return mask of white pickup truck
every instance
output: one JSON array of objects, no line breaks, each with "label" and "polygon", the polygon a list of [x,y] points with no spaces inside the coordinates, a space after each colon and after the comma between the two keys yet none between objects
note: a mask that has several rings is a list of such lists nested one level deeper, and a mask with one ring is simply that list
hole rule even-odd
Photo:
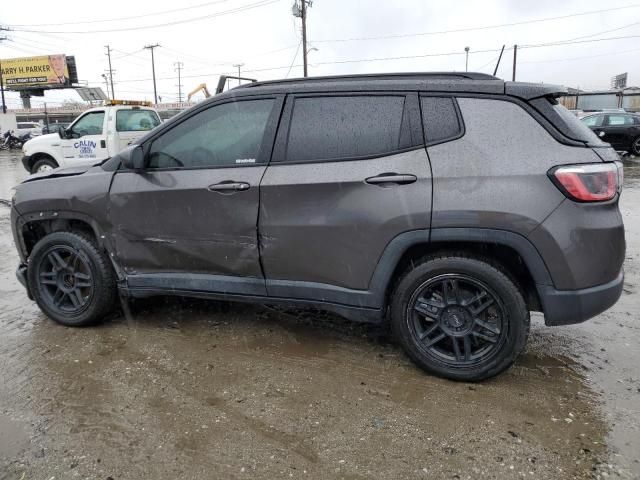
[{"label": "white pickup truck", "polygon": [[65,130],[31,139],[23,147],[23,165],[31,174],[60,167],[77,166],[97,163],[116,154],[157,126],[161,123],[158,113],[145,102],[115,101],[108,102],[102,107],[93,108],[84,112]]}]

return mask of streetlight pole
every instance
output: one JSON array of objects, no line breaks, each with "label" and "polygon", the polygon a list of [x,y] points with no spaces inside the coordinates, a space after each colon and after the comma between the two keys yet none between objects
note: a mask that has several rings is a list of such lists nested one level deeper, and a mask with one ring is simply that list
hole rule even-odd
[{"label": "streetlight pole", "polygon": [[241,67],[244,66],[244,63],[241,63],[237,64],[232,65],[237,68],[238,72],[238,84],[240,87],[241,83],[241,79],[240,81],[241,73]]},{"label": "streetlight pole", "polygon": [[468,72],[468,63],[469,53],[470,47],[466,46],[468,47],[465,47],[465,52],[466,56],[465,63],[465,72]]}]

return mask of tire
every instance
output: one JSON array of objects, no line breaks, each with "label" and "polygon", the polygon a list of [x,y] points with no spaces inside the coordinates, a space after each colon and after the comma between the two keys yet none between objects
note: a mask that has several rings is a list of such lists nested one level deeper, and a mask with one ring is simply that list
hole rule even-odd
[{"label": "tire", "polygon": [[58,168],[57,164],[54,159],[48,158],[43,158],[36,161],[33,165],[31,169],[31,173],[33,174],[53,169]]},{"label": "tire", "polygon": [[631,147],[629,151],[629,154],[636,156],[640,156],[640,136],[639,136],[632,141]]},{"label": "tire", "polygon": [[106,253],[98,249],[91,239],[79,233],[65,232],[55,232],[44,237],[35,246],[29,258],[27,272],[29,287],[37,304],[46,315],[58,323],[68,326],[84,326],[94,324],[101,320],[115,308],[117,292],[114,270]]},{"label": "tire", "polygon": [[521,291],[505,272],[487,260],[458,254],[428,256],[404,273],[393,292],[390,309],[390,320],[394,335],[410,358],[425,371],[449,379],[463,381],[479,381],[495,376],[511,366],[526,344],[530,322],[529,314]]}]

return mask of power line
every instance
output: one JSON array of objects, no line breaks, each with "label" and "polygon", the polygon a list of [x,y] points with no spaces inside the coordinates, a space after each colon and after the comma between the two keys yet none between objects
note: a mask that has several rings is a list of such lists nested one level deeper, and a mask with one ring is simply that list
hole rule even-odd
[{"label": "power line", "polygon": [[134,31],[164,27],[204,20],[235,13],[237,13],[279,2],[281,0],[260,0],[260,1],[240,7],[207,15],[200,16],[182,20],[177,20],[170,22],[159,24],[111,29],[84,31],[51,31],[24,29],[20,28],[14,30],[19,32],[42,33],[59,34],[57,33],[68,34],[84,34],[107,33],[129,31]]},{"label": "power line", "polygon": [[400,38],[446,34],[485,30],[530,24],[576,17],[596,14],[640,7],[639,3],[625,6],[598,10],[577,13],[559,16],[542,18],[524,21],[500,24],[464,28],[447,30],[400,34],[393,34],[378,36],[330,39],[318,40],[314,40],[315,43],[349,42],[354,41],[362,41]]},{"label": "power line", "polygon": [[[383,57],[356,59],[339,60],[322,62],[316,62],[317,65],[328,65],[373,62],[411,59],[435,57],[456,56],[465,55],[465,51],[454,51],[452,52],[428,53],[424,54],[389,57]],[[518,49],[524,49],[559,46],[618,40],[633,38],[640,38],[640,35],[625,36],[586,40],[568,41],[567,40],[540,44],[522,45],[518,45]],[[244,70],[245,73],[255,73],[286,69],[290,68],[290,65]],[[184,76],[181,78],[193,78],[226,74],[230,72],[210,72],[196,75]],[[488,53],[493,52],[498,52],[502,49],[493,48],[489,49],[474,50],[474,54]],[[151,80],[148,78],[144,79],[138,79],[120,80],[120,82],[138,82]],[[161,80],[175,79],[177,77],[162,77]],[[513,47],[505,49],[506,50],[513,50]],[[303,66],[299,64],[293,67],[298,67]]]},{"label": "power line", "polygon": [[[14,24],[11,26],[24,27],[38,27],[49,26],[72,25],[83,24],[104,23],[134,19],[139,20],[142,14],[133,16],[112,18],[108,19],[86,20],[79,20],[74,22],[34,24]],[[147,17],[158,16],[177,12],[200,8],[216,4],[228,2],[230,0],[218,0],[216,1],[208,2],[190,6],[157,12],[153,12],[149,13],[145,12],[143,16]]]}]

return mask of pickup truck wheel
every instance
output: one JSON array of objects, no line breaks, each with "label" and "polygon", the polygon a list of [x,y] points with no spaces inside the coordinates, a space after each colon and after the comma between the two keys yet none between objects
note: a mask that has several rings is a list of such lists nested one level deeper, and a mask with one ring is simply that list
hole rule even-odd
[{"label": "pickup truck wheel", "polygon": [[31,169],[31,174],[38,173],[48,171],[59,167],[53,159],[46,158],[42,158],[44,159],[37,160],[33,165]]},{"label": "pickup truck wheel", "polygon": [[44,313],[57,322],[69,326],[83,326],[95,323],[100,320],[113,309],[116,299],[116,285],[114,272],[106,253],[98,249],[90,239],[80,234],[68,232],[55,232],[44,237],[35,246],[29,258],[27,274],[30,289],[37,304]]},{"label": "pickup truck wheel", "polygon": [[510,367],[524,348],[529,330],[529,313],[520,290],[506,274],[487,261],[461,255],[427,257],[402,277],[394,292],[391,305],[391,323],[395,335],[408,355],[423,369],[439,376],[455,380],[476,381],[494,376]]}]

